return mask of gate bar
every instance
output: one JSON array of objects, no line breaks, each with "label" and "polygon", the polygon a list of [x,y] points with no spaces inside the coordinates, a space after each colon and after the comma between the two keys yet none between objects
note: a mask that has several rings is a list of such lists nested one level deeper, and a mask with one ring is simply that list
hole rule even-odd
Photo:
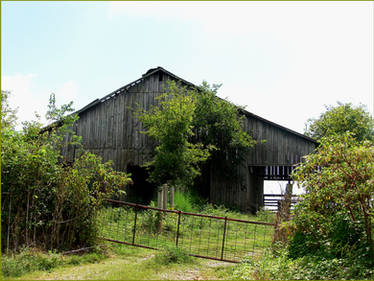
[{"label": "gate bar", "polygon": [[104,200],[111,203],[115,203],[117,204],[130,206],[145,209],[149,209],[163,212],[172,213],[178,214],[180,212],[181,214],[193,216],[203,217],[217,219],[232,221],[246,223],[262,225],[275,226],[275,224],[273,223],[260,222],[244,220],[231,218],[228,218],[216,216],[201,214],[187,212],[175,210],[170,210],[153,207],[138,204],[127,202],[110,199],[106,199]]}]

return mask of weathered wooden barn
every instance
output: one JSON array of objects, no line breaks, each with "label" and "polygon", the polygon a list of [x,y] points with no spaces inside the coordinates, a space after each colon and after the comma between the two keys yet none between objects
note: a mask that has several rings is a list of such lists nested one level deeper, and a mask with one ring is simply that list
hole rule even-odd
[{"label": "weathered wooden barn", "polygon": [[[136,194],[147,200],[151,199],[155,188],[146,181],[147,171],[141,166],[151,159],[154,146],[152,140],[142,133],[142,125],[134,115],[134,111],[138,106],[147,109],[158,101],[154,99],[164,91],[167,80],[175,80],[188,87],[197,87],[160,67],[149,70],[137,80],[122,87],[100,99],[95,100],[76,112],[80,117],[74,128],[75,132],[82,137],[83,147],[96,154],[100,155],[104,161],[112,160],[116,169],[131,172],[133,176],[134,184],[128,191],[129,196]],[[241,112],[245,115],[244,128],[255,140],[266,140],[265,143],[258,142],[246,157],[239,170],[240,181],[231,181],[225,177],[212,165],[208,169],[204,169],[200,182],[204,194],[209,198],[210,202],[234,206],[242,210],[255,211],[263,205],[263,192],[264,180],[289,180],[289,176],[292,166],[300,162],[303,156],[313,152],[317,144],[313,139],[272,122],[246,111]],[[68,146],[64,154],[72,160],[75,154],[75,147]]]}]

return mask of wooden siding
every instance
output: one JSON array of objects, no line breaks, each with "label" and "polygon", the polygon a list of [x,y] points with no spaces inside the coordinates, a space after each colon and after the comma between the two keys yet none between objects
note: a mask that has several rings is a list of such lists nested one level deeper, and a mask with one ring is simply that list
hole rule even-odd
[{"label": "wooden siding", "polygon": [[[87,106],[79,112],[79,119],[74,128],[75,132],[82,137],[84,148],[102,157],[104,161],[113,161],[115,169],[125,171],[129,165],[142,165],[151,160],[155,145],[151,139],[142,133],[143,127],[133,112],[139,107],[146,109],[157,104],[156,97],[167,90],[166,80],[177,80],[177,77],[166,71],[155,71],[134,82]],[[243,119],[243,129],[259,142],[250,151],[245,160],[237,171],[240,180],[234,181],[224,177],[214,165],[205,168],[203,176],[207,178],[203,183],[209,183],[208,192],[211,202],[220,204],[221,203],[237,207],[243,210],[254,210],[260,204],[257,199],[263,192],[263,178],[259,178],[256,169],[261,166],[289,166],[300,162],[303,156],[313,152],[316,146],[314,141],[304,136],[247,112],[242,113],[247,117]],[[73,160],[75,154],[74,147],[68,145],[62,152],[69,160]],[[186,85],[191,86],[188,82],[184,81]]]},{"label": "wooden siding", "polygon": [[[104,161],[112,160],[117,170],[125,170],[128,164],[141,165],[150,160],[153,152],[154,144],[146,135],[142,133],[143,127],[134,115],[134,110],[139,107],[149,109],[152,104],[157,104],[156,97],[161,94],[166,87],[165,81],[175,79],[166,73],[159,72],[147,77],[127,90],[111,98],[107,99],[80,113],[79,119],[76,125],[76,133],[82,137],[84,148],[101,156]],[[300,162],[303,156],[312,152],[316,146],[314,142],[251,116],[247,114],[242,127],[258,142],[247,156],[247,166],[293,165]],[[64,153],[69,155],[69,160],[74,155],[73,147],[68,147]],[[262,144],[261,140],[266,140]]]},{"label": "wooden siding", "polygon": [[[102,157],[104,161],[112,160],[116,169],[121,170],[126,170],[128,164],[137,165],[142,165],[151,160],[154,147],[152,140],[142,133],[143,129],[141,122],[135,117],[135,111],[138,107],[143,108],[148,110],[151,105],[157,104],[156,97],[162,93],[167,88],[165,81],[174,78],[163,72],[161,77],[158,75],[153,75],[146,78],[141,82],[131,87],[127,90],[92,107],[84,111],[79,114],[79,119],[76,125],[76,133],[82,137],[83,145],[84,148]],[[68,150],[70,160],[73,152]]]},{"label": "wooden siding", "polygon": [[[244,120],[243,124],[244,130],[254,138],[258,143],[250,151],[247,157],[247,164],[250,166],[293,165],[300,162],[303,156],[313,152],[316,146],[315,143],[284,130],[261,121],[249,116],[247,116]],[[264,139],[264,143],[260,142]]]}]

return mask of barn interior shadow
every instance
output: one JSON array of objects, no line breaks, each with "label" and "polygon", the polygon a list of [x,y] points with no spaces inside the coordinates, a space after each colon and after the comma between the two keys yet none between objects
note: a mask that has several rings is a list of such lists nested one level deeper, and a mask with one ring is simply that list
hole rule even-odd
[{"label": "barn interior shadow", "polygon": [[145,205],[149,205],[152,200],[156,194],[156,186],[153,184],[147,181],[149,174],[146,168],[141,167],[137,165],[133,165],[129,164],[127,167],[127,173],[131,173],[131,178],[133,181],[133,185],[129,186],[127,190],[126,201]]}]

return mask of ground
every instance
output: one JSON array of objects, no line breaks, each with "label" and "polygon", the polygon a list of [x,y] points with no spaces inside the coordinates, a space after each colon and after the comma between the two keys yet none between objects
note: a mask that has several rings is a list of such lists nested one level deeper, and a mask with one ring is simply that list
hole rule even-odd
[{"label": "ground", "polygon": [[68,266],[56,268],[50,272],[45,272],[39,271],[24,275],[18,278],[7,279],[10,280],[23,280],[27,279],[38,280],[93,280],[97,279],[102,280],[197,280],[226,280],[231,278],[234,264],[211,260],[197,258],[193,258],[191,263],[181,264],[174,264],[162,265],[155,262],[155,251],[134,248],[130,251],[126,251],[127,255],[119,254],[115,254],[97,263],[74,266]]}]

